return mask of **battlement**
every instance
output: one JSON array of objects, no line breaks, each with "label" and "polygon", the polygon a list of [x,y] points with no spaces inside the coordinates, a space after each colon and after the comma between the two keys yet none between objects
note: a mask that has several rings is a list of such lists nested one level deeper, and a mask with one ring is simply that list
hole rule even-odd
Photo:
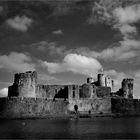
[{"label": "battlement", "polygon": [[125,78],[124,80],[123,78],[122,84],[133,84],[134,83],[134,79],[130,78]]},{"label": "battlement", "polygon": [[26,82],[30,80],[32,81],[36,83],[37,83],[37,72],[35,71],[28,71],[24,73],[16,73],[14,79],[14,83],[18,85],[24,84],[28,83]]}]

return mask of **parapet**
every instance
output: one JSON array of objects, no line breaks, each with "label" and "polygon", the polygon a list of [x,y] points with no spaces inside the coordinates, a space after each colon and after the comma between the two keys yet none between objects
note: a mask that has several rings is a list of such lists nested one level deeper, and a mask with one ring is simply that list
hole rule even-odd
[{"label": "parapet", "polygon": [[17,73],[15,74],[14,83],[18,85],[26,84],[29,79],[33,82],[37,83],[37,72],[35,71],[28,71],[24,73]]},{"label": "parapet", "polygon": [[125,84],[129,84],[127,83],[133,84],[134,83],[134,79],[130,78],[125,78],[124,80],[123,78],[122,85]]}]

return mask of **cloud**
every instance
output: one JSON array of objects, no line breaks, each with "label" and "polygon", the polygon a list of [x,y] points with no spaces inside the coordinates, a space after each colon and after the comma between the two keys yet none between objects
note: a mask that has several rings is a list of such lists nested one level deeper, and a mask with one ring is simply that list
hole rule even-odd
[{"label": "cloud", "polygon": [[119,45],[112,48],[108,48],[104,50],[103,50],[99,53],[97,57],[103,59],[107,59],[107,60],[111,59],[117,61],[127,60],[128,59],[133,58],[139,55],[140,52],[139,51],[140,47],[139,49],[140,41],[128,39],[126,37],[124,40],[119,42]]},{"label": "cloud", "polygon": [[72,52],[72,49],[69,49],[69,50],[65,48],[67,47],[63,46],[59,46],[54,42],[40,41],[42,42],[32,43],[29,47],[34,49],[35,51],[35,49],[39,51],[46,52],[49,54],[47,55],[55,55],[64,56],[69,53]]},{"label": "cloud", "polygon": [[4,9],[1,5],[0,8],[0,14]]},{"label": "cloud", "polygon": [[124,38],[124,40],[117,43],[118,44],[113,44],[111,48],[111,46],[103,50],[99,51],[92,50],[86,47],[77,48],[77,49],[73,51],[78,52],[76,53],[80,54],[94,58],[99,59],[101,59],[105,61],[125,61],[132,58],[137,57],[139,56],[140,52],[140,42],[139,40],[127,39],[129,38]]},{"label": "cloud", "polygon": [[132,35],[131,34],[135,35],[137,32],[136,27],[126,24],[120,25],[121,24],[116,24],[116,26],[115,24],[113,28],[116,29],[118,29],[122,35],[128,37],[128,35]]},{"label": "cloud", "polygon": [[71,8],[70,4],[68,4],[64,1],[60,1],[62,2],[58,2],[56,6],[55,4],[55,7],[54,7],[52,15],[55,16],[64,16],[70,13],[72,11],[70,10]]},{"label": "cloud", "polygon": [[53,34],[58,35],[62,35],[63,33],[63,31],[59,29],[60,30],[56,30],[52,32]]},{"label": "cloud", "polygon": [[134,24],[135,23],[137,23],[140,19],[140,5],[130,5],[132,6],[128,6],[123,8],[121,7],[117,8],[113,11],[113,15],[115,22],[115,24],[113,26],[114,29],[118,29],[122,35],[128,38],[134,36],[137,32],[136,28]]},{"label": "cloud", "polygon": [[[121,6],[117,7],[110,9],[110,6],[109,6],[105,4],[106,2],[103,5],[101,1],[98,3],[95,2],[95,4],[92,8],[92,14],[88,20],[90,24],[96,23],[99,22],[104,22],[112,27],[113,30],[115,30],[119,31],[122,36],[122,40],[118,42],[115,46],[113,45],[112,47],[111,45],[106,49],[103,50],[99,52],[92,50],[83,52],[81,53],[85,53],[90,56],[96,58],[106,60],[114,61],[118,61],[127,60],[136,57],[140,55],[140,47],[139,49],[140,44],[140,40],[139,40],[135,38],[137,34],[137,29],[135,23],[139,22],[140,20],[140,6],[139,4],[127,5],[124,7],[119,7]],[[98,19],[96,21],[95,18],[97,15]]]},{"label": "cloud", "polygon": [[29,55],[28,57],[27,55],[23,53],[12,52],[8,55],[1,55],[0,58],[0,69],[6,69],[7,71],[22,72],[29,70],[34,70],[34,66],[35,68],[34,64],[31,63],[31,59]]},{"label": "cloud", "polygon": [[48,82],[53,80],[56,81],[61,81],[59,80],[55,77],[47,74],[38,74],[38,80],[44,82]]},{"label": "cloud", "polygon": [[8,88],[4,88],[0,90],[0,97],[7,97],[8,95]]},{"label": "cloud", "polygon": [[12,28],[22,32],[26,32],[31,25],[33,21],[32,19],[25,16],[20,16],[22,17],[18,16],[16,16],[12,19],[8,19],[6,20],[6,24],[10,26]]},{"label": "cloud", "polygon": [[100,69],[102,69],[102,66],[101,65],[96,59],[80,55],[76,54],[67,54],[64,58],[62,62],[61,63],[47,62],[48,61],[42,62],[42,66],[47,67],[49,73],[57,73],[66,72],[70,72],[86,75],[95,76]]},{"label": "cloud", "polygon": [[[107,7],[103,6],[105,5],[96,4],[95,5],[93,8],[93,10],[97,12],[99,14],[100,12],[100,16],[104,19],[105,19],[106,23],[111,25],[112,27],[112,29],[114,29],[120,32],[122,36],[122,40],[117,43],[116,45],[110,46],[106,49],[103,50],[99,52],[92,50],[84,52],[87,53],[89,56],[100,59],[114,61],[122,61],[126,60],[139,56],[140,52],[140,47],[139,49],[140,44],[140,40],[136,39],[135,38],[137,34],[137,29],[135,25],[139,20],[140,22],[140,5],[135,5],[137,4],[127,6],[125,7],[117,7],[109,12],[108,13]],[[106,16],[107,15],[109,16]],[[99,21],[100,23],[100,20]]]},{"label": "cloud", "polygon": [[132,6],[128,6],[123,8],[121,7],[117,8],[113,11],[115,16],[116,18],[117,16],[117,19],[120,23],[125,24],[129,24],[138,22],[140,19],[140,5],[130,5]]},{"label": "cloud", "polygon": [[99,22],[102,22],[100,23],[104,22],[109,23],[110,25],[112,17],[112,16],[108,11],[107,7],[103,5],[102,5],[99,3],[95,2],[93,6],[92,7],[92,11],[91,9],[92,12],[90,16],[87,21],[88,21],[89,24],[95,24]]}]

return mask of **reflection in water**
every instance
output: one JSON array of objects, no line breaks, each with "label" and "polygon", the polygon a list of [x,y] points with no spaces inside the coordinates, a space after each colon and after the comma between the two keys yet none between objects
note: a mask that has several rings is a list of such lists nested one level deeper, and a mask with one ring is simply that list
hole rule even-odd
[{"label": "reflection in water", "polygon": [[97,118],[93,119],[87,119],[59,120],[47,120],[43,119],[39,120],[1,120],[0,123],[0,138],[51,138],[67,138],[71,139],[78,138],[83,138],[85,139],[89,138],[93,139],[94,138],[101,139],[105,138],[109,139],[116,138],[120,139],[128,138],[132,139],[139,138],[140,140],[140,118]]}]

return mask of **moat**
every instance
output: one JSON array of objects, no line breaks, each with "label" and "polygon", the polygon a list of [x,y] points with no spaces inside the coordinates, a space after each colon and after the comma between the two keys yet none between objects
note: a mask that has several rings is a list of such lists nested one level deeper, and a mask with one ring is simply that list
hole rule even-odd
[{"label": "moat", "polygon": [[65,119],[52,119],[48,120],[44,119],[28,120],[29,119],[23,120],[0,120],[0,138],[14,138],[23,139],[21,138],[33,139],[37,138],[39,139],[43,138],[50,139],[58,139],[56,138],[63,139],[75,139],[79,138],[86,139],[113,139],[111,138],[124,139],[128,138],[131,139],[140,139],[140,118],[136,117],[124,118],[108,118],[104,117],[106,118],[83,119],[77,119],[79,120],[71,119],[73,120]]}]

